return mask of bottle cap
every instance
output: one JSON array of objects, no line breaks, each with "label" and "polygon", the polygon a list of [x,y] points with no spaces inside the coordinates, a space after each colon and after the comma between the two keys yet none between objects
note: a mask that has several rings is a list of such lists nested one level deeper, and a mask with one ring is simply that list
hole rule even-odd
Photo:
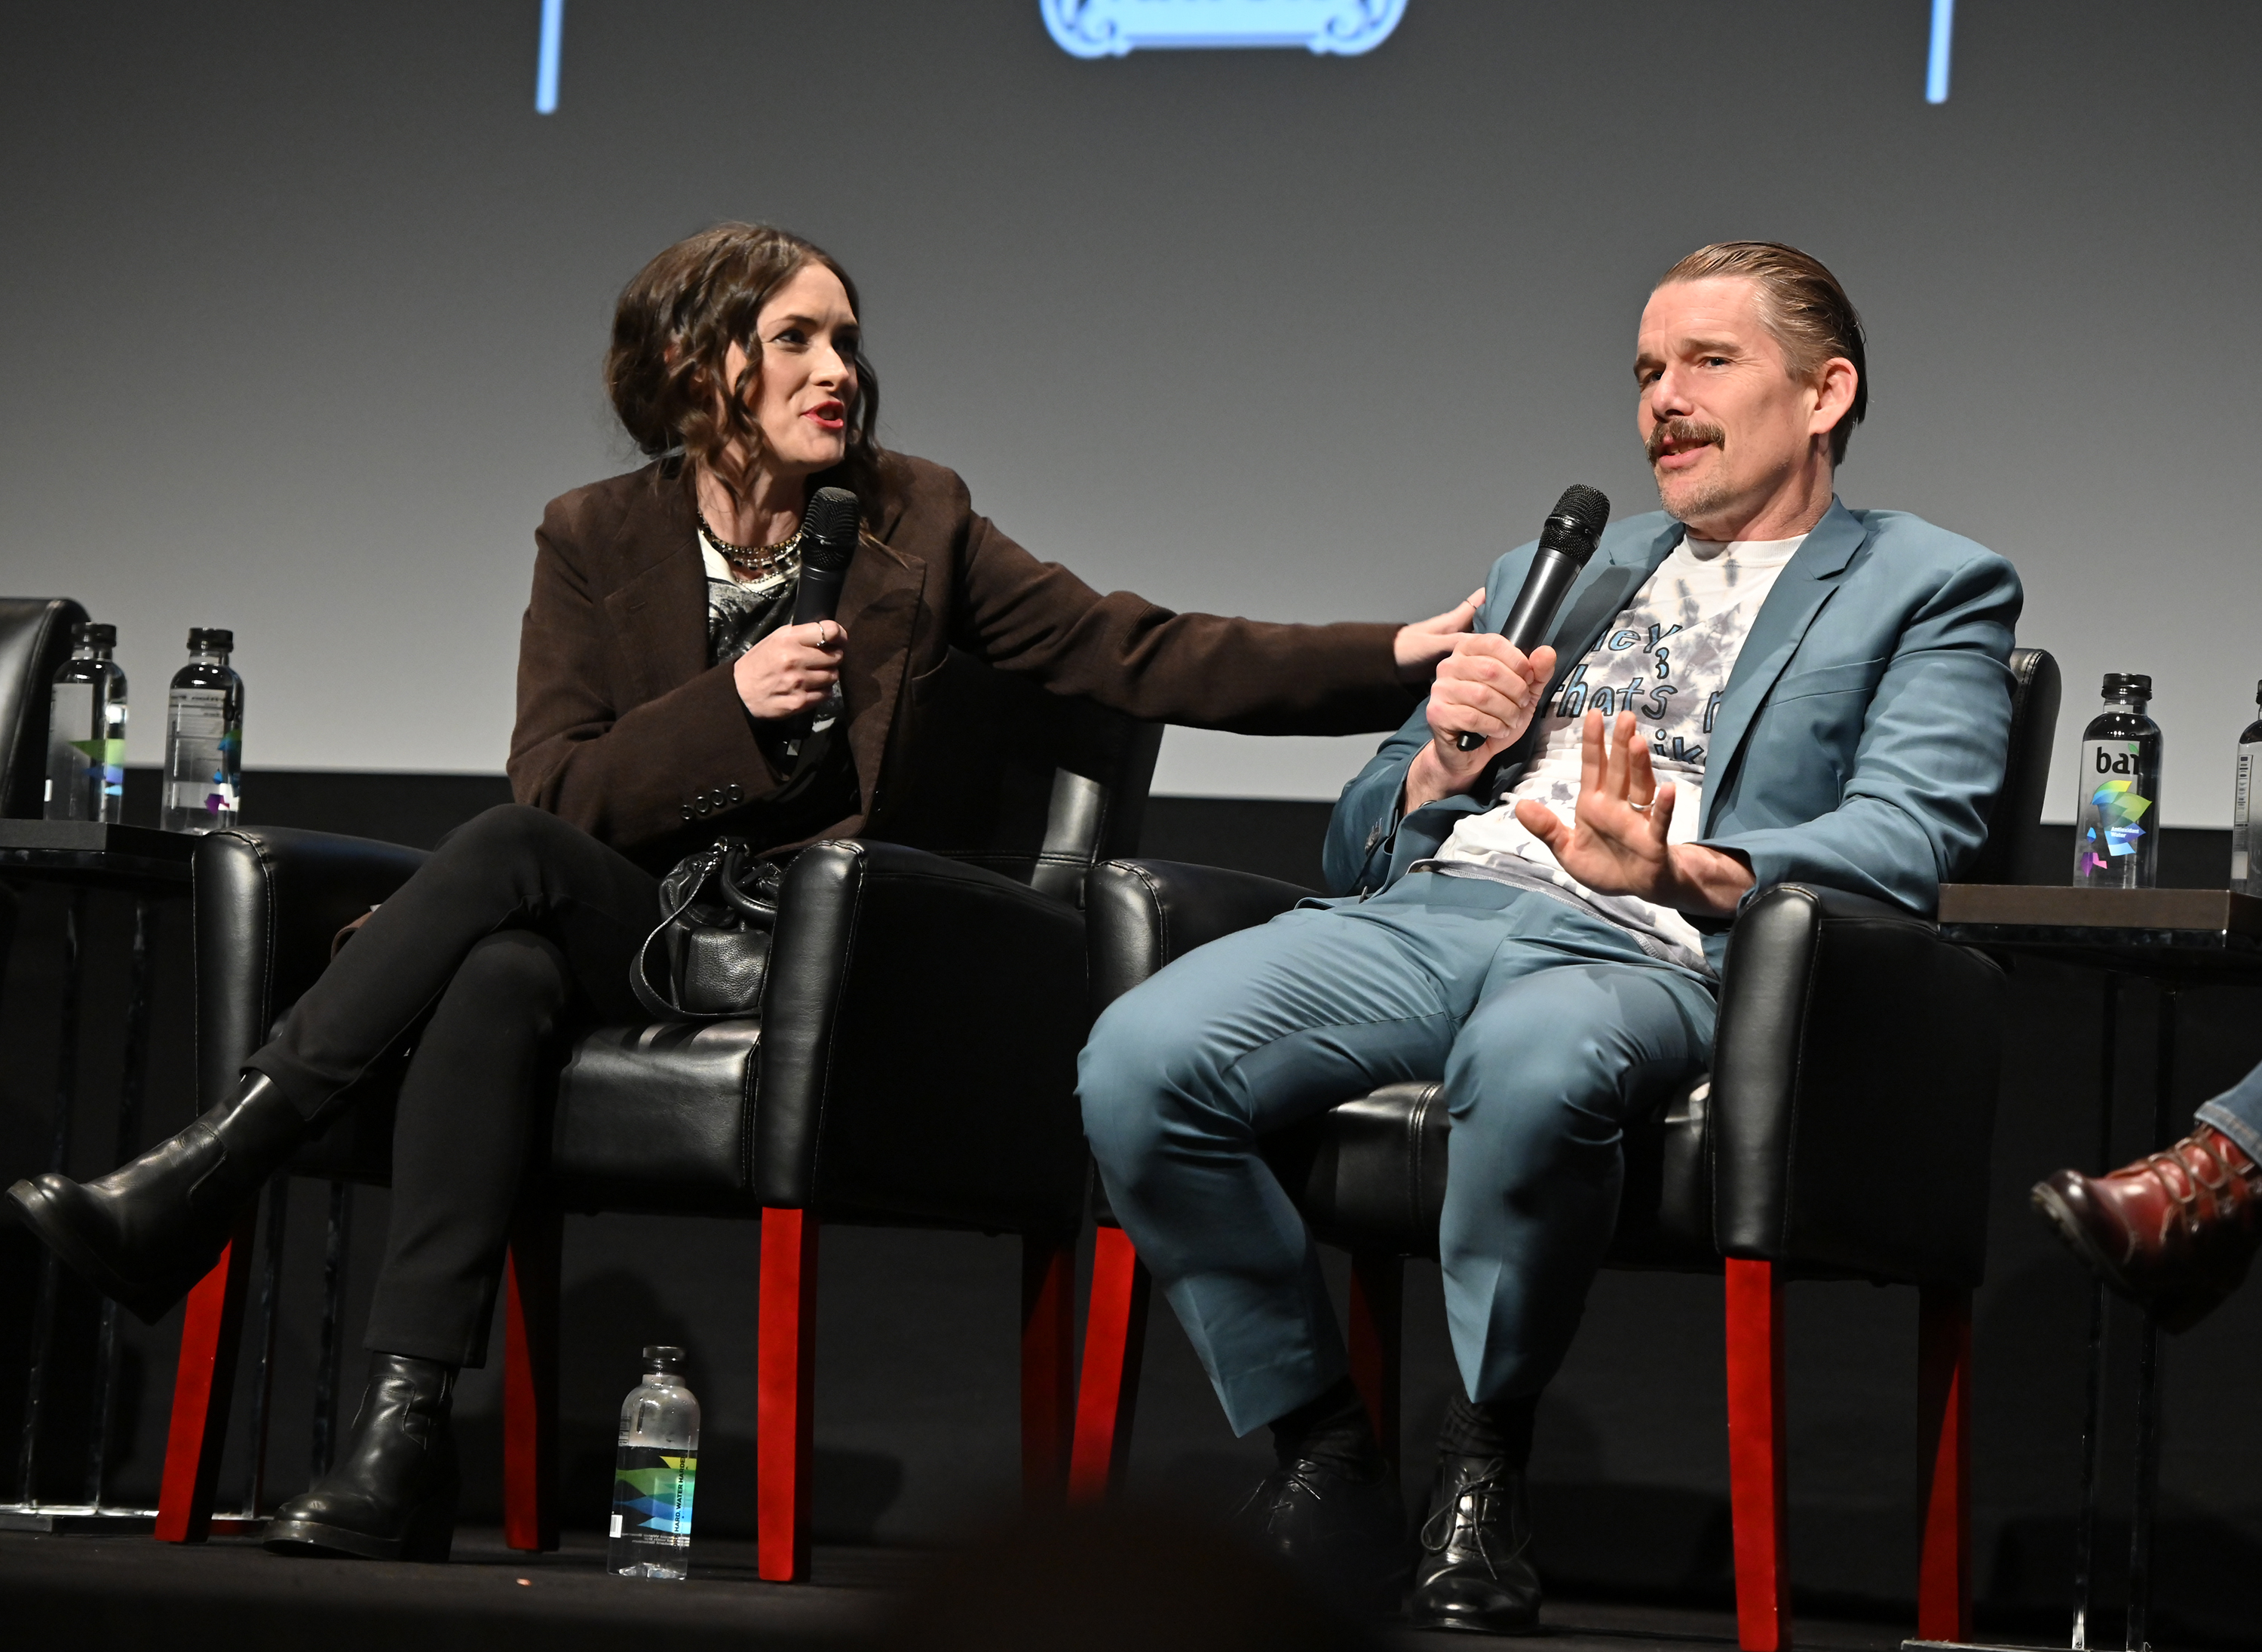
[{"label": "bottle cap", "polygon": [[90,622],[79,623],[73,628],[73,643],[99,647],[115,646],[117,634],[115,624]]},{"label": "bottle cap", "polygon": [[2103,676],[2102,696],[2107,698],[2131,698],[2148,701],[2151,697],[2152,682],[2148,675],[2109,673]]},{"label": "bottle cap", "polygon": [[643,1360],[647,1367],[668,1373],[680,1373],[686,1360],[686,1351],[680,1346],[664,1345],[646,1345],[643,1351]]},{"label": "bottle cap", "polygon": [[233,631],[227,629],[197,627],[190,630],[187,646],[191,652],[231,652],[234,646]]}]

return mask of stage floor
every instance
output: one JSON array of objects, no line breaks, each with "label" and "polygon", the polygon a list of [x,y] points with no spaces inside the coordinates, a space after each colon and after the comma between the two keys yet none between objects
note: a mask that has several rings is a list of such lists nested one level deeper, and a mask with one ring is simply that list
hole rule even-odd
[{"label": "stage floor", "polygon": [[[757,1582],[752,1543],[702,1540],[695,1545],[692,1580],[675,1585],[617,1580],[602,1573],[602,1544],[592,1535],[570,1534],[561,1552],[535,1558],[508,1551],[493,1529],[461,1533],[447,1567],[273,1557],[246,1539],[217,1539],[200,1547],[176,1547],[145,1536],[0,1534],[0,1616],[9,1643],[87,1646],[312,1652],[489,1652],[523,1646],[550,1652],[619,1652],[626,1647],[800,1648],[864,1647],[883,1627],[891,1601],[920,1576],[931,1556],[922,1550],[839,1547],[818,1548],[810,1583],[785,1587]],[[1550,1603],[1541,1643],[1567,1652],[1683,1652],[1735,1644],[1730,1613],[1588,1601]],[[1891,1626],[1800,1620],[1797,1633],[1801,1652],[1896,1652],[1905,1631]],[[1437,1648],[1440,1637],[1384,1627],[1384,1646]]]}]

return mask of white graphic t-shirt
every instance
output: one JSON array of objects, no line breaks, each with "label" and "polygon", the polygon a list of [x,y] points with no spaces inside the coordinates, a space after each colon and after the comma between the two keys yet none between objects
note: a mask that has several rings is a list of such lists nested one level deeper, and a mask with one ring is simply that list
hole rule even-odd
[{"label": "white graphic t-shirt", "polygon": [[1697,837],[1706,755],[1718,707],[1744,640],[1775,580],[1805,539],[1716,543],[1685,535],[1591,651],[1565,675],[1544,712],[1538,751],[1517,784],[1498,807],[1462,819],[1435,857],[1412,869],[1497,878],[1568,898],[1636,933],[1653,955],[1704,970],[1701,937],[1682,913],[1632,897],[1595,893],[1564,871],[1546,848],[1515,819],[1514,804],[1527,800],[1543,803],[1567,825],[1573,823],[1581,775],[1581,733],[1584,713],[1633,711],[1659,783],[1674,782],[1676,795],[1668,840],[1684,843]]}]

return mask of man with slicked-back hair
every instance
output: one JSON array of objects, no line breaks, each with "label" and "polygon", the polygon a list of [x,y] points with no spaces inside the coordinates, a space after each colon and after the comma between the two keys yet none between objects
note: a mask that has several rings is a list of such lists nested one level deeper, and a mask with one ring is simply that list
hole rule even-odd
[{"label": "man with slicked-back hair", "polygon": [[1279,1462],[1243,1511],[1260,1542],[1380,1607],[1408,1583],[1404,1508],[1350,1376],[1310,1233],[1257,1151],[1259,1137],[1388,1082],[1442,1080],[1452,1122],[1439,1253],[1461,1388],[1448,1408],[1407,1606],[1419,1625],[1506,1633],[1534,1627],[1540,1606],[1523,1487],[1538,1398],[1564,1358],[1616,1222],[1623,1133],[1710,1066],[1725,934],[1743,902],[1785,880],[1826,885],[1923,913],[1977,850],[2006,756],[2018,576],[2000,556],[1911,516],[1841,504],[1834,477],[1868,402],[1865,340],[1853,304],[1821,263],[1776,242],[1704,247],[1669,269],[1647,299],[1635,344],[1636,422],[1664,508],[1609,528],[1541,646],[1526,656],[1497,635],[1536,553],[1528,544],[1495,564],[1477,631],[1458,641],[1423,704],[1343,791],[1325,847],[1332,896],[1190,953],[1115,1002],[1100,1019],[1080,1063],[1084,1117],[1112,1207],[1187,1331],[1236,1432],[1270,1425]]}]

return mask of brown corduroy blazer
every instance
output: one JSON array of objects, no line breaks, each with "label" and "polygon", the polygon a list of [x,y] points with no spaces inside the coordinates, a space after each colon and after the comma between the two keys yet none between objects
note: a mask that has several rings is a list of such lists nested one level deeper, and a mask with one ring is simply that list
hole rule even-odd
[{"label": "brown corduroy blazer", "polygon": [[[861,810],[815,835],[890,838],[906,826],[890,814],[890,780],[912,743],[980,739],[981,731],[941,726],[921,716],[918,685],[956,646],[999,667],[1142,718],[1257,733],[1344,733],[1395,729],[1422,694],[1395,677],[1392,624],[1282,624],[1167,611],[1130,593],[1099,594],[1062,566],[1037,560],[976,513],[957,475],[926,461],[897,457],[889,497],[852,562],[837,616],[846,632],[841,682]],[[509,773],[516,799],[552,812],[655,870],[724,833],[760,838],[760,804],[783,784],[736,691],[731,669],[708,663],[706,581],[688,487],[651,466],[565,494],[545,509],[522,633]]]}]

